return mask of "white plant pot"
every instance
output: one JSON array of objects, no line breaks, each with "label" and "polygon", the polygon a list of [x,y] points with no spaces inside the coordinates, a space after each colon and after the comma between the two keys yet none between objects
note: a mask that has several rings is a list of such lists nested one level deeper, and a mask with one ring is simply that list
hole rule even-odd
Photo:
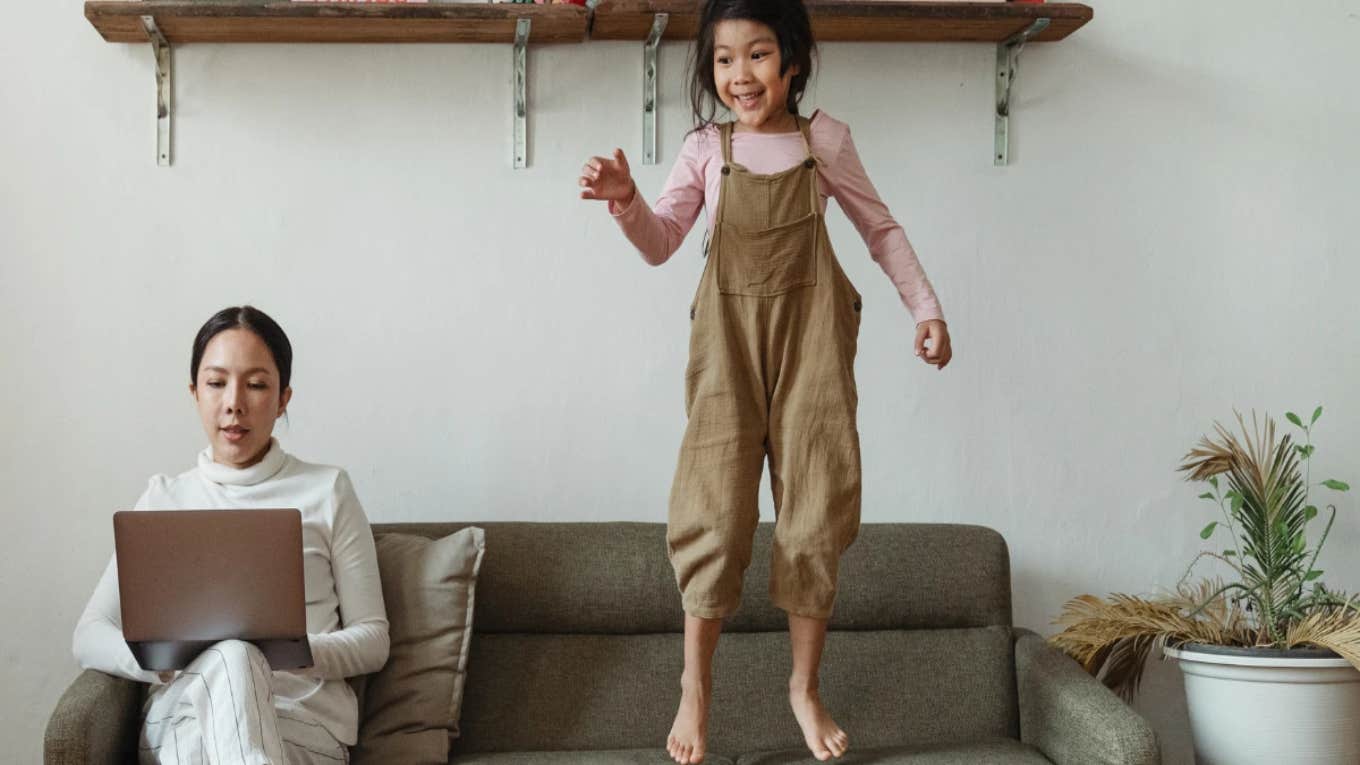
[{"label": "white plant pot", "polygon": [[1355,765],[1360,762],[1360,672],[1345,660],[1320,649],[1273,650],[1185,644],[1178,649],[1167,647],[1164,654],[1179,661],[1183,676],[1197,765]]}]

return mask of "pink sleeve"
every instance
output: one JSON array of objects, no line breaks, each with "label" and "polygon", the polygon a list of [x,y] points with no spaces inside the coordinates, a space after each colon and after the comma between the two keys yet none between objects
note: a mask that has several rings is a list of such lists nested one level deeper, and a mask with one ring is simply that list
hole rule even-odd
[{"label": "pink sleeve", "polygon": [[694,224],[704,203],[705,185],[702,156],[696,132],[687,137],[656,204],[649,208],[638,189],[628,207],[620,210],[612,200],[608,203],[608,207],[624,234],[637,249],[648,264],[656,266],[666,262],[678,248]]},{"label": "pink sleeve", "polygon": [[871,256],[897,288],[901,299],[917,323],[933,319],[944,319],[937,297],[905,233],[878,195],[862,164],[847,127],[834,160],[823,167],[823,175],[828,182],[829,190],[858,231],[868,248]]}]

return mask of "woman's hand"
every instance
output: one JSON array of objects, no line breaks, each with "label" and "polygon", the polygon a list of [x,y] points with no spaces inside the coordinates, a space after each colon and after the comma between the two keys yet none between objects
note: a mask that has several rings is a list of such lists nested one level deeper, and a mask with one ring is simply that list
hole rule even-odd
[{"label": "woman's hand", "polygon": [[927,363],[936,365],[938,369],[943,369],[949,362],[952,357],[952,351],[949,333],[945,321],[937,319],[922,321],[917,325],[915,343],[915,354]]},{"label": "woman's hand", "polygon": [[580,194],[582,199],[608,200],[614,202],[617,208],[626,208],[631,202],[635,194],[635,185],[631,175],[627,160],[622,150],[616,148],[612,158],[593,157],[585,164],[578,183],[583,189]]}]

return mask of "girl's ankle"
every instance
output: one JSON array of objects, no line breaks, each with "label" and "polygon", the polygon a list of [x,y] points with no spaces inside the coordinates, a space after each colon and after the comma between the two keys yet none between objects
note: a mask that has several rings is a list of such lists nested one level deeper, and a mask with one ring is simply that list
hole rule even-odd
[{"label": "girl's ankle", "polygon": [[711,686],[711,678],[699,672],[692,672],[688,670],[682,673],[681,682],[682,688],[688,690],[697,690],[701,691],[706,690]]}]

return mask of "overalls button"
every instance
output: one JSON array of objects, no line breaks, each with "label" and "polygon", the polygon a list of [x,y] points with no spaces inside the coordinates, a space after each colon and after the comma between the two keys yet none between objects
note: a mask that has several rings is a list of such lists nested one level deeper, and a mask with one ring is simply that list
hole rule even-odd
[{"label": "overalls button", "polygon": [[721,170],[722,175],[730,175],[730,166],[724,165]]},{"label": "overalls button", "polygon": [[858,312],[861,310],[862,306],[860,301],[856,301],[853,303],[853,307],[856,312]]},{"label": "overalls button", "polygon": [[807,158],[804,163],[804,167],[810,169],[815,166],[815,161],[811,158]]}]

